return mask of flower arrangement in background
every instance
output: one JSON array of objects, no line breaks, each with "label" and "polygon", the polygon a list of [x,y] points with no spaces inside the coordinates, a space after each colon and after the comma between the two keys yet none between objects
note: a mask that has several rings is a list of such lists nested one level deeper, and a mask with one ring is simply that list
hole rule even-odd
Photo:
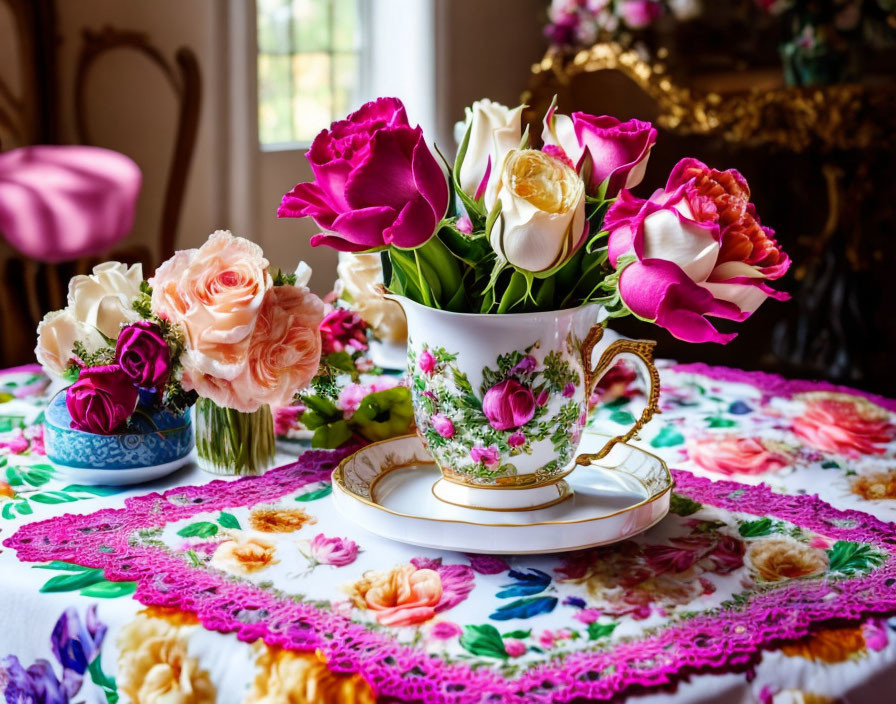
[{"label": "flower arrangement in background", "polygon": [[382,252],[388,290],[424,305],[454,312],[498,314],[566,309],[592,302],[602,304],[610,317],[632,314],[663,327],[682,340],[726,342],[735,336],[719,332],[706,316],[741,321],[749,317],[766,297],[787,298],[767,285],[787,272],[790,262],[775,240],[773,231],[760,224],[745,180],[736,170],[717,171],[694,159],[683,159],[674,169],[665,188],[642,200],[631,193],[643,178],[657,133],[650,123],[577,113],[560,115],[553,104],[544,119],[543,148],[534,148],[521,124],[521,110],[482,99],[470,107],[459,131],[463,134],[453,167],[442,163],[426,142],[420,128],[410,126],[403,104],[396,98],[379,98],[320,133],[307,154],[316,180],[299,184],[283,197],[279,217],[312,217],[323,231],[310,239],[313,246],[326,245],[343,252]]},{"label": "flower arrangement in background", "polygon": [[548,9],[548,22],[544,32],[552,45],[560,47],[577,47],[590,46],[599,41],[613,40],[630,43],[634,35],[647,29],[663,16],[671,16],[677,21],[688,21],[700,16],[702,12],[702,0],[552,0]]}]

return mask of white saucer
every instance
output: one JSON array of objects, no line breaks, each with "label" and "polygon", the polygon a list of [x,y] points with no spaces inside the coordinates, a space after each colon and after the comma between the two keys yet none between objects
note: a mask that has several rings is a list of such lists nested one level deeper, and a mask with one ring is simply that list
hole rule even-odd
[{"label": "white saucer", "polygon": [[[500,511],[472,509],[444,503],[433,494],[433,486],[442,476],[417,436],[405,436],[367,446],[344,460],[333,473],[334,501],[344,517],[374,533],[401,542],[427,547],[472,553],[517,554],[560,552],[616,542],[646,530],[668,514],[672,484],[671,475],[662,459],[629,445],[617,444],[600,464],[579,468],[566,478],[573,495],[552,506],[530,511]],[[580,445],[580,453],[596,453],[609,438],[588,433]]]},{"label": "white saucer", "polygon": [[122,486],[148,482],[166,476],[193,461],[193,455],[190,453],[183,457],[167,463],[151,466],[121,469],[105,469],[73,467],[53,462],[53,466],[58,470],[58,476],[82,484],[113,486]]}]

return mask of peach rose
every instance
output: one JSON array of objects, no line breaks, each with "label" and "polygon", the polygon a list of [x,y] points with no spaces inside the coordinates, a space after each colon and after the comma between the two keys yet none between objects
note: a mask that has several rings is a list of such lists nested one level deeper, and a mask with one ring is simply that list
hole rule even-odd
[{"label": "peach rose", "polygon": [[767,582],[773,582],[822,575],[828,568],[829,560],[826,552],[787,537],[775,537],[751,542],[743,560],[754,575]]},{"label": "peach rose", "polygon": [[153,313],[183,328],[187,349],[182,359],[185,373],[184,387],[190,389],[188,378],[197,379],[209,375],[221,380],[233,380],[244,370],[247,353],[258,315],[268,289],[272,288],[272,280],[268,270],[269,263],[258,246],[227,231],[215,231],[201,248],[180,251],[160,266],[155,275],[149,282],[153,289],[151,304]]},{"label": "peach rose", "polygon": [[209,563],[213,567],[219,569],[230,574],[245,575],[262,570],[278,562],[275,558],[276,546],[274,542],[264,538],[251,536],[239,531],[232,531],[233,538],[218,545]]},{"label": "peach rose", "polygon": [[358,608],[369,609],[376,612],[376,618],[379,623],[390,626],[409,626],[427,621],[435,615],[435,609],[442,597],[442,579],[436,571],[429,569],[419,569],[410,563],[395,567],[387,572],[367,571],[362,579],[344,588]]},{"label": "peach rose", "polygon": [[689,458],[703,469],[728,476],[736,474],[754,475],[775,472],[791,463],[791,457],[785,453],[772,448],[767,442],[759,438],[749,438],[730,436],[716,437],[710,436],[700,439],[694,438],[688,439],[687,448]]},{"label": "peach rose", "polygon": [[896,499],[896,470],[889,470],[889,471],[865,475],[860,475],[853,478],[850,487],[850,491],[866,500]]},{"label": "peach rose", "polygon": [[[324,303],[305,287],[285,285],[274,287],[266,294],[249,347],[247,364],[241,374],[231,382],[231,392],[222,404],[212,396],[207,396],[220,405],[250,413],[263,405],[282,406],[291,403],[296,392],[308,386],[320,366],[321,340],[319,327],[324,315]],[[194,385],[199,395],[205,396],[200,383]]]},{"label": "peach rose", "polygon": [[376,699],[370,686],[360,675],[334,672],[329,669],[321,653],[298,652],[267,646],[259,642],[255,647],[259,653],[256,663],[257,671],[251,690],[244,700],[244,704],[374,704]]},{"label": "peach rose", "polygon": [[831,664],[844,662],[866,651],[866,644],[861,625],[836,628],[827,628],[805,638],[782,646],[781,651],[789,657],[801,657],[809,660]]},{"label": "peach rose", "polygon": [[799,395],[796,399],[805,401],[806,407],[804,413],[793,421],[791,431],[815,449],[855,458],[861,455],[880,455],[887,450],[879,444],[892,442],[896,436],[896,427],[890,421],[889,413],[884,409],[872,403],[863,397],[844,393],[820,392],[812,392]]},{"label": "peach rose", "polygon": [[249,520],[250,527],[254,530],[267,533],[286,533],[298,531],[306,525],[316,524],[316,519],[301,509],[288,509],[262,508],[254,510],[250,515]]}]

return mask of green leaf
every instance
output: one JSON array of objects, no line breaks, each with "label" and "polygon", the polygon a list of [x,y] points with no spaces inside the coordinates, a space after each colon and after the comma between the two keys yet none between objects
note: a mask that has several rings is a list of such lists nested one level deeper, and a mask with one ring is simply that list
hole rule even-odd
[{"label": "green leaf", "polygon": [[13,466],[7,466],[5,473],[7,483],[11,486],[21,486],[24,482],[22,475],[18,468]]},{"label": "green leaf", "polygon": [[771,534],[774,523],[771,518],[767,517],[752,521],[747,521],[740,523],[738,530],[741,536],[749,538],[762,536]]},{"label": "green leaf", "polygon": [[13,502],[5,502],[1,511],[0,509],[0,514],[4,519],[11,520],[14,518],[13,509],[14,511],[14,506]]},{"label": "green leaf", "polygon": [[840,467],[839,462],[829,460],[822,463],[821,466],[822,469],[839,469]]},{"label": "green leaf", "polygon": [[659,433],[649,442],[651,446],[657,448],[673,447],[684,443],[685,439],[681,432],[675,426],[667,424],[663,426]]},{"label": "green leaf", "polygon": [[54,473],[53,468],[46,465],[32,465],[29,469],[21,468],[22,472],[22,476],[26,482],[32,486],[38,487],[47,483],[52,477]]},{"label": "green leaf", "polygon": [[214,523],[204,521],[191,524],[186,526],[177,532],[177,535],[187,538],[192,537],[208,538],[217,534],[218,530],[218,526]]},{"label": "green leaf", "polygon": [[15,509],[21,516],[33,514],[33,510],[27,500],[19,500],[14,505]]},{"label": "green leaf", "polygon": [[636,421],[635,416],[630,411],[624,410],[620,410],[613,412],[610,416],[610,420],[618,424],[625,425],[633,425]]},{"label": "green leaf", "polygon": [[103,671],[101,661],[101,655],[97,655],[97,657],[88,665],[88,669],[92,682],[102,689],[105,695],[107,704],[117,704],[119,697],[116,683],[113,677],[106,675]]},{"label": "green leaf", "polygon": [[607,637],[612,634],[618,624],[616,622],[603,624],[597,622],[593,622],[588,624],[587,631],[589,640],[597,640],[601,638]]},{"label": "green leaf", "polygon": [[241,527],[237,518],[230,513],[222,512],[219,517],[218,521],[221,526],[225,528],[239,530]]},{"label": "green leaf", "polygon": [[709,428],[727,428],[734,427],[738,425],[737,421],[736,421],[718,416],[712,416],[707,418]]},{"label": "green leaf", "polygon": [[98,496],[110,496],[123,492],[123,487],[98,485],[89,485],[73,484],[65,487],[61,491],[86,493]]},{"label": "green leaf", "polygon": [[[312,447],[316,449],[335,449],[341,446],[351,439],[352,433],[347,422],[343,419],[324,425],[317,427],[312,436]],[[303,420],[307,414],[303,414]]]},{"label": "green leaf", "polygon": [[886,557],[870,545],[847,541],[837,541],[827,552],[829,559],[829,571],[846,575],[852,575],[858,573],[864,573],[884,563]]},{"label": "green leaf", "polygon": [[504,638],[512,638],[520,640],[527,638],[531,635],[531,629],[527,630],[516,630],[505,633],[503,635]]},{"label": "green leaf", "polygon": [[103,579],[103,580],[82,589],[80,593],[84,596],[108,599],[129,596],[136,591],[136,582],[130,581],[115,582]]},{"label": "green leaf", "polygon": [[474,655],[506,660],[508,656],[506,652],[502,638],[497,628],[489,624],[471,625],[464,626],[464,631],[459,640],[461,646],[466,650]]},{"label": "green leaf", "polygon": [[689,498],[673,492],[670,499],[670,512],[683,517],[694,514],[702,508],[702,504],[692,500]]},{"label": "green leaf", "polygon": [[68,562],[54,560],[46,564],[33,566],[34,569],[45,569],[57,571],[84,572],[95,568],[92,568]]},{"label": "green leaf", "polygon": [[77,591],[98,583],[104,581],[103,570],[96,568],[92,568],[81,572],[59,575],[52,577],[38,590],[42,593]]},{"label": "green leaf", "polygon": [[78,501],[78,498],[72,496],[60,491],[52,491],[29,496],[30,500],[44,504],[58,504]]},{"label": "green leaf", "polygon": [[333,489],[332,484],[328,483],[327,485],[318,489],[307,492],[300,495],[295,498],[295,501],[302,502],[307,502],[317,500],[325,497],[331,494]]},{"label": "green leaf", "polygon": [[603,408],[608,410],[617,409],[621,407],[630,403],[630,399],[624,396],[620,396],[609,402],[601,404]]}]

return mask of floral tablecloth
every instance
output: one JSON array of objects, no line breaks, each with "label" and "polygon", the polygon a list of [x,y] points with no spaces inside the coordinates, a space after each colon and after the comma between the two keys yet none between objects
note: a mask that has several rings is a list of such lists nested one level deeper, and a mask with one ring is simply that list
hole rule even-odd
[{"label": "floral tablecloth", "polygon": [[[623,695],[640,702],[893,702],[896,696],[896,580],[896,402],[846,389],[697,365],[664,365],[662,412],[638,441],[673,466],[677,487],[670,517],[646,534],[619,545],[549,557],[445,555],[382,540],[347,524],[332,508],[328,475],[343,451],[282,454],[285,466],[258,478],[216,482],[192,466],[150,485],[121,489],[68,483],[43,457],[41,418],[47,381],[34,366],[0,373],[0,605],[0,689],[7,702],[315,702],[370,701],[533,702],[605,700]],[[620,367],[606,383],[590,430],[614,433],[632,421],[641,395],[632,376]]]}]

